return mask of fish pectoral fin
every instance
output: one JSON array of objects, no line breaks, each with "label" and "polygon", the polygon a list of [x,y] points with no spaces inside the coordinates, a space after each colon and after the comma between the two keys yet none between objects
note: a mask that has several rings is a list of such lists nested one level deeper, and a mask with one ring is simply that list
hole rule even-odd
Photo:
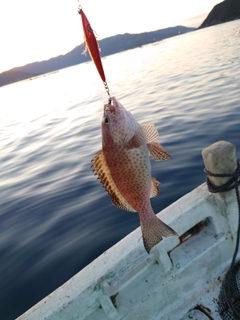
[{"label": "fish pectoral fin", "polygon": [[127,149],[139,148],[142,145],[146,143],[143,135],[140,129],[139,131],[137,131],[133,137],[126,143],[125,143],[124,147]]},{"label": "fish pectoral fin", "polygon": [[98,177],[103,186],[110,196],[113,204],[119,208],[123,210],[125,210],[134,212],[137,211],[133,209],[121,194],[118,189],[113,179],[110,171],[105,157],[103,151],[100,151],[92,160],[92,164],[93,170]]},{"label": "fish pectoral fin", "polygon": [[162,161],[170,159],[171,157],[163,148],[157,141],[159,136],[158,133],[157,129],[154,124],[144,124],[142,125],[141,126],[141,130],[143,134],[147,145],[149,150],[149,153],[155,161]]},{"label": "fish pectoral fin", "polygon": [[148,144],[152,142],[157,140],[159,136],[157,129],[154,124],[145,124],[141,125],[141,130],[143,134],[145,139],[145,143]]},{"label": "fish pectoral fin", "polygon": [[158,186],[161,183],[154,178],[151,179],[150,194],[150,198],[152,198],[156,196],[160,193],[160,190]]},{"label": "fish pectoral fin", "polygon": [[143,124],[137,129],[134,135],[125,145],[126,148],[129,149],[137,148],[141,146],[141,145],[148,144],[157,140],[159,136],[158,133],[158,132],[154,124]]},{"label": "fish pectoral fin", "polygon": [[155,142],[148,143],[148,145],[149,153],[155,161],[162,161],[166,160],[171,159],[170,153],[169,155],[160,144],[156,142]]}]

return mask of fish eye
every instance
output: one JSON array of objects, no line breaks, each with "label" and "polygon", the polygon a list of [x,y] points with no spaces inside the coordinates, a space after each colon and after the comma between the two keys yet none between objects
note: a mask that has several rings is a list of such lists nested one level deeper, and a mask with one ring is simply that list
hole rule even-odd
[{"label": "fish eye", "polygon": [[107,124],[109,123],[109,120],[106,116],[103,120],[104,123]]}]

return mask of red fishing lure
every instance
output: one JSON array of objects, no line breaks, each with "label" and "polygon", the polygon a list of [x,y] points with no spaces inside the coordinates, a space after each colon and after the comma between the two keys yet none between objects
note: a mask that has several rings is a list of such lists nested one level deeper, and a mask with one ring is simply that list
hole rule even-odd
[{"label": "red fishing lure", "polygon": [[104,72],[99,51],[99,47],[96,38],[89,22],[86,16],[81,8],[80,7],[78,12],[81,16],[84,33],[85,42],[91,57],[98,71],[101,78],[104,83],[106,89],[108,92],[108,88],[106,86],[106,80]]}]

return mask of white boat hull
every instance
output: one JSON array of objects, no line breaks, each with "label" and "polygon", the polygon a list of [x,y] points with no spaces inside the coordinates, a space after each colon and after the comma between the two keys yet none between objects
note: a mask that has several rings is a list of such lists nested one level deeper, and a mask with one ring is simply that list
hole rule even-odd
[{"label": "white boat hull", "polygon": [[237,227],[237,205],[234,191],[229,192],[224,201],[216,195],[208,193],[206,184],[203,184],[158,214],[160,218],[174,229],[181,235],[202,221],[208,223],[199,232],[180,244],[178,237],[163,239],[148,255],[143,247],[140,228],[137,229],[98,258],[63,285],[17,319],[22,320],[65,319],[91,320],[121,319],[138,320],[145,319],[177,320],[184,319],[188,312],[201,314],[204,320],[205,314],[200,310],[207,310],[214,320],[221,319],[217,311],[217,299],[223,277],[230,264],[234,250]]}]

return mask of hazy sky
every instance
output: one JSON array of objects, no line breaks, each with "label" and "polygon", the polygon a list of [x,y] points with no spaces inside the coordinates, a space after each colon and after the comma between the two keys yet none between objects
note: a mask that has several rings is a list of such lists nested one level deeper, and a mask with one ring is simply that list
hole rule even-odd
[{"label": "hazy sky", "polygon": [[222,2],[218,0],[124,0],[119,1],[109,0],[78,0],[55,0],[0,0],[0,72],[7,70],[13,67],[23,65],[32,62],[46,60],[52,57],[67,53],[75,47],[83,42],[83,34],[80,15],[78,13],[78,5],[80,3],[93,28],[98,35],[99,40],[103,38],[117,34],[127,33],[139,33],[147,31],[151,31],[172,26],[181,25],[198,27],[215,4]]}]

